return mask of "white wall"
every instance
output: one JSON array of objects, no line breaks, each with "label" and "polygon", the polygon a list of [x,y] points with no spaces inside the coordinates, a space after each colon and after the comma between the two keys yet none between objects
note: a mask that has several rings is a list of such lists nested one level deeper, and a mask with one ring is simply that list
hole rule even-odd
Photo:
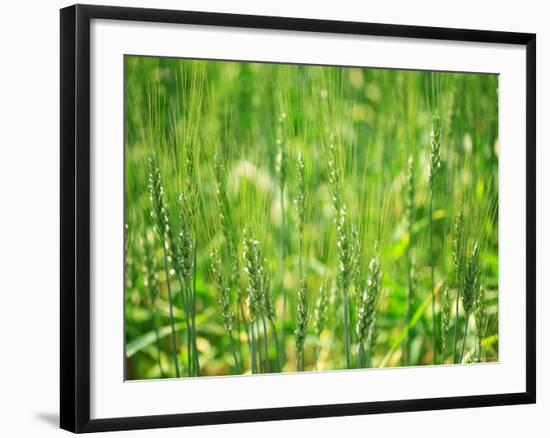
[{"label": "white wall", "polygon": [[[57,430],[58,380],[59,192],[58,106],[59,92],[58,9],[71,3],[60,1],[27,1],[3,2],[0,17],[0,389],[0,429],[3,436],[55,436],[65,433]],[[543,320],[544,308],[543,292],[549,289],[549,281],[543,272],[550,262],[550,258],[543,249],[550,242],[548,229],[540,225],[550,221],[546,189],[550,183],[550,177],[542,174],[550,164],[549,149],[541,147],[548,142],[548,120],[550,116],[550,90],[545,80],[549,75],[550,15],[543,1],[527,0],[517,2],[460,0],[453,2],[392,0],[372,2],[347,0],[310,2],[290,0],[263,2],[250,0],[126,1],[101,1],[105,4],[348,20],[516,31],[537,33],[538,57],[538,137],[538,304],[538,405],[341,418],[264,423],[121,433],[116,436],[185,436],[189,437],[224,436],[337,436],[344,433],[365,436],[477,437],[482,436],[548,436],[550,425],[549,379],[544,379],[544,368],[549,351],[547,343],[550,324]]]}]

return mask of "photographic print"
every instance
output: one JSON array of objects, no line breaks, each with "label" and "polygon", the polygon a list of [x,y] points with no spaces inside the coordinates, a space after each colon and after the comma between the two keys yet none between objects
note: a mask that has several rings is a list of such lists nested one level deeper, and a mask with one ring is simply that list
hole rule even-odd
[{"label": "photographic print", "polygon": [[187,59],[126,55],[124,68],[125,208],[125,374],[127,380],[327,371],[350,369],[486,363],[498,361],[498,74],[492,74]]}]

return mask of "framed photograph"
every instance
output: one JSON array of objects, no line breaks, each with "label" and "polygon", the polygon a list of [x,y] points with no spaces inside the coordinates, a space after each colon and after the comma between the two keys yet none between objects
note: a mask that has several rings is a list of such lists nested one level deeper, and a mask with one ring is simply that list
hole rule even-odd
[{"label": "framed photograph", "polygon": [[61,427],[73,433],[535,403],[535,43],[533,34],[180,11],[76,5],[61,10]]}]

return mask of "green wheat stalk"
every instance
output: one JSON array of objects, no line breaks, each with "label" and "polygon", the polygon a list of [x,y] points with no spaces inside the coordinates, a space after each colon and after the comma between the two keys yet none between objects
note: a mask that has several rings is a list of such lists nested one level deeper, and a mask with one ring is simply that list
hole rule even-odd
[{"label": "green wheat stalk", "polygon": [[298,298],[296,322],[295,337],[297,356],[297,371],[304,371],[304,345],[306,336],[308,319],[307,291],[306,276],[303,265],[304,251],[304,229],[306,206],[305,179],[305,166],[301,151],[297,158],[297,194],[294,202],[296,207],[298,220],[298,242],[299,246],[298,253],[298,269],[299,285],[297,297]]},{"label": "green wheat stalk", "polygon": [[451,291],[447,286],[442,294],[441,315],[441,330],[442,348],[442,352],[441,363],[444,363],[446,356],[448,340],[448,336],[450,321],[452,302],[451,295]]},{"label": "green wheat stalk", "polygon": [[260,281],[257,272],[258,268],[256,258],[254,253],[255,247],[259,242],[247,237],[247,233],[245,229],[243,260],[244,258],[244,271],[246,274],[248,279],[247,296],[247,307],[250,320],[250,338],[251,360],[251,365],[252,373],[258,373],[256,355],[256,346],[254,325],[260,311],[260,291],[259,293]]},{"label": "green wheat stalk", "polygon": [[337,152],[334,144],[330,144],[329,149],[331,157],[328,163],[329,169],[329,180],[333,207],[336,214],[337,243],[338,253],[338,284],[342,293],[343,301],[344,342],[346,362],[347,369],[351,367],[350,339],[349,290],[353,275],[353,253],[351,233],[349,224],[347,218],[347,209],[341,198],[341,177],[337,157]]},{"label": "green wheat stalk", "polygon": [[261,318],[263,330],[263,340],[265,360],[265,371],[269,373],[270,371],[269,351],[268,344],[268,333],[266,321],[268,309],[273,309],[272,302],[270,294],[269,285],[269,279],[266,268],[267,264],[267,259],[263,258],[263,274],[261,294]]},{"label": "green wheat stalk", "polygon": [[319,294],[315,303],[314,312],[314,324],[315,332],[317,336],[317,342],[315,354],[315,365],[317,368],[317,363],[319,359],[320,349],[320,340],[321,334],[326,327],[328,318],[329,290],[327,283],[323,282],[320,287]]},{"label": "green wheat stalk", "polygon": [[[188,275],[186,279],[186,287],[188,291],[188,307],[190,315],[191,335],[191,343],[193,375],[198,376],[200,372],[199,355],[197,346],[196,327],[196,261],[198,244],[197,237],[196,222],[199,200],[195,172],[195,152],[196,140],[195,136],[187,135],[184,141],[184,172],[183,189],[180,194],[180,201],[184,204],[180,212],[180,225],[185,232],[182,237],[188,241],[185,245],[193,244],[192,269],[191,275]],[[196,108],[200,108],[200,103],[196,102]],[[197,76],[194,80],[198,80]]]},{"label": "green wheat stalk", "polygon": [[284,353],[284,331],[287,305],[287,293],[284,285],[285,267],[285,215],[284,194],[287,177],[287,148],[283,125],[286,116],[283,112],[279,119],[279,134],[277,140],[278,150],[276,160],[276,171],[279,189],[279,197],[281,221],[280,226],[280,281],[283,298],[283,306],[281,314],[281,339],[282,345],[278,349],[278,362],[281,363],[282,359],[281,357]]},{"label": "green wheat stalk", "polygon": [[435,301],[436,297],[435,288],[435,259],[433,243],[434,230],[433,227],[433,201],[437,183],[437,178],[441,168],[441,143],[442,139],[441,128],[441,120],[438,113],[432,114],[432,126],[430,134],[430,150],[429,173],[429,184],[430,188],[429,207],[429,224],[430,238],[429,242],[430,250],[431,280],[431,286],[432,300],[431,304],[432,316],[432,364],[436,363],[437,340],[436,329],[436,316]]},{"label": "green wheat stalk", "polygon": [[223,317],[224,327],[228,335],[232,353],[237,373],[240,374],[240,370],[239,361],[237,357],[233,339],[233,314],[231,300],[231,289],[225,284],[221,260],[216,249],[214,249],[211,254],[211,269],[218,295],[218,303]]},{"label": "green wheat stalk", "polygon": [[[406,202],[406,213],[409,241],[407,249],[408,273],[407,279],[408,283],[407,297],[406,318],[407,324],[411,320],[413,312],[413,304],[415,297],[415,278],[414,253],[414,247],[413,226],[415,215],[415,185],[414,162],[413,157],[409,156],[407,167]],[[405,342],[405,364],[411,365],[410,353],[411,349],[412,333],[408,330]]]},{"label": "green wheat stalk", "polygon": [[227,173],[223,161],[217,153],[214,158],[214,163],[216,179],[216,198],[218,206],[218,213],[223,234],[225,238],[229,256],[231,260],[231,282],[234,286],[238,283],[240,271],[238,253],[239,238],[236,230],[235,221],[231,210],[229,198],[227,191]]},{"label": "green wheat stalk", "polygon": [[482,339],[484,339],[487,325],[487,314],[486,291],[484,286],[480,286],[477,292],[474,303],[474,314],[476,329],[476,335],[478,342],[478,361],[481,362],[482,358]]},{"label": "green wheat stalk", "polygon": [[[263,310],[265,314],[265,318],[269,321],[274,339],[276,349],[277,357],[277,366],[279,371],[282,371],[282,365],[280,356],[279,351],[279,341],[276,328],[276,316],[274,299],[271,291],[269,278],[266,273],[264,280],[263,306]],[[263,262],[267,265],[267,260]]]},{"label": "green wheat stalk", "polygon": [[180,195],[181,211],[178,220],[178,224],[180,228],[174,244],[172,248],[172,258],[175,262],[175,266],[180,280],[180,295],[185,315],[186,336],[187,344],[187,354],[188,376],[194,376],[194,364],[192,346],[192,338],[193,334],[192,330],[190,304],[191,306],[190,287],[191,277],[193,270],[192,262],[193,260],[193,242],[187,222],[188,214],[188,206],[182,194]]},{"label": "green wheat stalk", "polygon": [[[264,258],[258,241],[248,236],[248,231],[245,231],[244,246],[244,270],[247,275],[248,280],[247,295],[247,305],[251,323],[252,368],[254,373],[259,371],[256,361],[256,332],[259,340],[260,333],[259,324],[261,319],[264,329],[264,348],[265,370],[269,372],[269,362],[267,342],[267,331],[265,321],[265,308],[267,288],[269,287],[267,280],[267,271],[265,265],[266,262]],[[256,330],[253,329],[256,324]],[[260,361],[262,360],[260,355]]]},{"label": "green wheat stalk", "polygon": [[463,287],[463,277],[465,265],[464,242],[464,217],[461,211],[456,218],[453,225],[452,238],[452,262],[454,281],[454,287],[457,289],[455,303],[455,325],[453,345],[453,363],[456,363],[459,319],[459,302]]},{"label": "green wheat stalk", "polygon": [[[214,163],[216,179],[216,198],[218,206],[218,212],[222,230],[226,242],[227,252],[231,265],[231,275],[230,288],[236,291],[237,307],[237,332],[240,336],[241,331],[240,328],[241,320],[243,323],[246,336],[248,339],[248,326],[246,318],[242,294],[239,286],[240,272],[239,258],[238,254],[239,238],[235,221],[233,216],[227,191],[227,177],[226,168],[219,154],[215,154]],[[236,345],[242,360],[242,355],[240,347],[240,341]]]},{"label": "green wheat stalk", "polygon": [[156,262],[154,255],[154,248],[147,235],[143,238],[144,262],[143,268],[144,274],[144,284],[148,291],[151,306],[152,320],[155,337],[155,342],[157,350],[157,360],[161,376],[164,378],[165,376],[161,361],[161,350],[158,323],[158,314],[156,311],[155,306],[158,295],[158,289],[159,285]]},{"label": "green wheat stalk", "polygon": [[479,247],[477,241],[474,245],[469,258],[468,259],[465,271],[464,280],[464,286],[462,290],[462,301],[465,314],[465,327],[464,331],[461,351],[459,359],[459,363],[462,363],[465,346],[466,342],[469,317],[473,310],[475,298],[479,290],[480,268]]},{"label": "green wheat stalk", "polygon": [[151,206],[151,215],[157,235],[162,244],[164,265],[169,302],[169,311],[172,342],[172,354],[176,373],[176,377],[180,377],[178,358],[177,343],[173,310],[173,299],[170,280],[169,257],[170,244],[169,237],[171,232],[168,217],[164,191],[161,173],[157,161],[156,154],[152,153],[149,157],[148,184],[148,188]]},{"label": "green wheat stalk", "polygon": [[[357,366],[361,368],[366,367],[368,363],[365,347],[366,342],[370,339],[374,342],[374,329],[377,305],[380,298],[381,284],[381,279],[380,258],[378,246],[379,245],[375,244],[375,254],[371,259],[369,264],[367,285],[361,293],[357,317],[356,332],[359,342],[357,362]],[[369,358],[371,355],[371,349],[369,344]]]}]

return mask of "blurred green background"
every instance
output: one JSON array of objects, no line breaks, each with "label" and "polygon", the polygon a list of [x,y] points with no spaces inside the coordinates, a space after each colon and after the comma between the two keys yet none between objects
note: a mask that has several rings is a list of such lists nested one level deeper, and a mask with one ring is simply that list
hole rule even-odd
[{"label": "blurred green background", "polygon": [[[304,370],[345,369],[342,294],[338,282],[339,254],[329,164],[332,159],[341,173],[341,197],[347,209],[347,220],[356,228],[357,274],[349,293],[350,317],[349,333],[354,367],[359,341],[355,330],[362,291],[369,279],[369,264],[378,241],[381,276],[380,296],[369,342],[369,366],[382,367],[457,362],[451,343],[461,349],[465,325],[469,323],[462,362],[498,361],[498,75],[379,69],[229,62],[125,56],[125,219],[126,223],[125,300],[126,371],[127,379],[175,377],[174,355],[184,375],[189,375],[185,307],[178,291],[182,288],[173,257],[165,270],[162,242],[151,218],[148,159],[153,153],[161,175],[170,227],[178,232],[179,196],[192,173],[194,192],[193,223],[196,264],[194,278],[196,298],[196,341],[199,366],[194,375],[225,375],[237,372],[210,267],[212,250],[219,250],[225,275],[230,278],[233,256],[221,223],[215,164],[221,164],[226,174],[226,189],[238,247],[240,277],[231,287],[233,332],[241,374],[251,372],[249,337],[239,307],[246,308],[247,276],[243,269],[243,229],[257,240],[262,248],[276,313],[276,324],[267,330],[270,371],[296,372],[295,340],[298,279],[298,222],[294,200],[298,194],[296,156],[303,154],[305,173],[304,271],[306,276],[308,317],[304,353]],[[483,327],[477,329],[473,313],[467,319],[461,302],[455,315],[457,290],[453,267],[453,223],[462,212],[464,216],[464,240],[469,252],[477,242],[480,249],[479,282],[485,291]],[[430,155],[434,113],[441,120],[441,167],[433,195],[430,226]],[[443,291],[448,290],[451,307],[447,345],[442,341]],[[409,158],[412,164],[414,193],[412,209],[407,212],[410,183],[407,178]],[[286,178],[282,189],[277,157],[283,149]],[[328,304],[317,311],[321,287],[327,291]],[[173,319],[166,285],[169,275],[173,297]],[[414,266],[414,286],[411,291],[411,259]],[[319,312],[327,318],[319,331]],[[431,308],[432,292],[435,296],[435,316]],[[288,297],[283,314],[283,295]],[[171,320],[177,335],[173,340]]]}]

